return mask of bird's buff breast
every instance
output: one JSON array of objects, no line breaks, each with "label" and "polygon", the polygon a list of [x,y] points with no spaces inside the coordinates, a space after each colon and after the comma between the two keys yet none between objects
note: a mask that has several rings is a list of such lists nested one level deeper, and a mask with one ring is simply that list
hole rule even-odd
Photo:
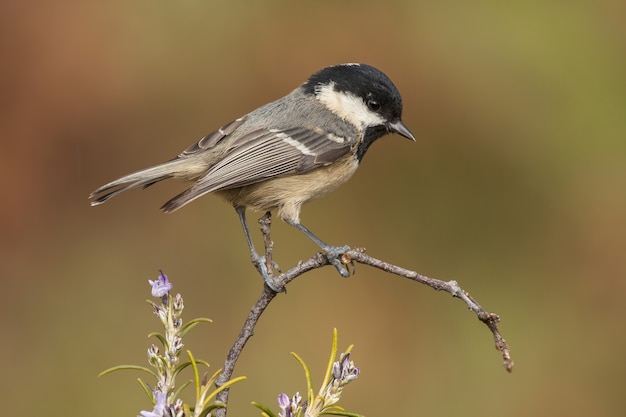
[{"label": "bird's buff breast", "polygon": [[263,211],[278,210],[278,215],[285,221],[299,222],[299,214],[301,206],[332,191],[348,180],[354,173],[359,165],[355,157],[349,154],[345,158],[330,165],[316,169],[305,174],[287,176],[265,181],[240,188],[228,190],[222,190],[217,193],[236,206],[242,206],[257,211]]}]

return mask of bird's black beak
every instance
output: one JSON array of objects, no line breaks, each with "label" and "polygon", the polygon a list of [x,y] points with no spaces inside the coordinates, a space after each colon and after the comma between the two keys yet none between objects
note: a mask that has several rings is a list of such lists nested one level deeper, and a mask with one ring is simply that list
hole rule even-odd
[{"label": "bird's black beak", "polygon": [[404,137],[413,141],[417,141],[416,140],[414,136],[411,132],[404,124],[401,120],[397,120],[396,122],[390,123],[388,125],[389,132],[394,133],[396,133]]}]

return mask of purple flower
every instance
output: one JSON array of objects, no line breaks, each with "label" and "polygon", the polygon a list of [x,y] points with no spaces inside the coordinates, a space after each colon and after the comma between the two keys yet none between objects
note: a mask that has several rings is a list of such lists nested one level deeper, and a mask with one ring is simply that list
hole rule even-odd
[{"label": "purple flower", "polygon": [[288,408],[290,407],[290,400],[287,394],[286,393],[282,393],[278,396],[278,400],[279,406],[283,412],[284,413],[286,413]]},{"label": "purple flower", "polygon": [[283,393],[278,396],[278,402],[281,409],[283,413],[279,413],[279,417],[294,417],[299,411],[302,407],[302,398],[298,392],[290,399],[287,394]]},{"label": "purple flower", "polygon": [[160,275],[156,281],[148,280],[149,284],[152,286],[152,296],[160,298],[168,294],[171,289],[172,289],[173,285],[169,281],[167,276],[160,270]]},{"label": "purple flower", "polygon": [[355,379],[359,376],[360,370],[354,366],[354,362],[350,360],[350,354],[346,353],[341,355],[340,360],[333,363],[332,372],[333,378],[341,384],[343,385],[348,383]]},{"label": "purple flower", "polygon": [[154,392],[155,399],[155,403],[153,411],[141,411],[140,414],[141,417],[164,417],[164,412],[166,405],[166,394],[158,391]]}]

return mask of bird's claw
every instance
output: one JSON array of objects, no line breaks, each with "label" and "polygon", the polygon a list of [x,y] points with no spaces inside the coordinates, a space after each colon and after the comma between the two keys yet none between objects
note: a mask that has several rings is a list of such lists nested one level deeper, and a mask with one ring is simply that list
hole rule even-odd
[{"label": "bird's claw", "polygon": [[[273,273],[271,274],[267,267],[266,256],[260,256],[255,253],[252,257],[252,261],[255,266],[262,276],[266,286],[276,293],[285,292],[285,287],[276,285],[276,277],[274,277]],[[276,262],[272,261],[271,266],[272,268],[280,273],[282,272],[280,268]]]},{"label": "bird's claw", "polygon": [[329,246],[323,249],[326,251],[326,256],[330,264],[332,264],[337,270],[340,275],[345,278],[349,277],[351,275],[350,270],[347,266],[348,264],[352,264],[352,275],[355,270],[354,262],[350,259],[347,263],[342,259],[344,254],[352,249],[347,245],[342,246]]},{"label": "bird's claw", "polygon": [[[272,268],[280,274],[282,271],[280,267],[276,262],[272,260],[271,263]],[[263,262],[265,263],[266,258],[264,257],[262,257]]]}]

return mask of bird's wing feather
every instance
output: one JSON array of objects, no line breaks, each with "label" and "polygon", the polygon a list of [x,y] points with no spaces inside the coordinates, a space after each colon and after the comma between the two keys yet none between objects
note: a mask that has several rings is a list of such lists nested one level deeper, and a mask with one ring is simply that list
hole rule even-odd
[{"label": "bird's wing feather", "polygon": [[[329,165],[349,152],[356,140],[347,138],[340,138],[321,129],[292,128],[283,130],[277,129],[259,129],[244,135],[231,144],[223,158],[202,175],[192,187],[168,201],[162,208],[166,212],[171,212],[205,194],[220,190],[237,188],[256,183],[272,178],[288,175],[303,174],[319,167]],[[190,153],[200,152],[194,148]]]},{"label": "bird's wing feather", "polygon": [[262,129],[249,133],[236,142],[243,144],[229,151],[221,160],[199,179],[195,187],[201,188],[209,192],[221,189],[236,188],[262,181],[273,177],[296,174],[302,174],[318,167],[330,164],[348,152],[352,144],[350,141],[330,136],[327,132],[317,129],[294,128],[285,130],[269,129]]},{"label": "bird's wing feather", "polygon": [[215,146],[223,139],[230,135],[246,121],[247,116],[243,116],[225,125],[204,137],[197,142],[186,149],[177,157],[181,158],[188,157],[206,150]]}]

